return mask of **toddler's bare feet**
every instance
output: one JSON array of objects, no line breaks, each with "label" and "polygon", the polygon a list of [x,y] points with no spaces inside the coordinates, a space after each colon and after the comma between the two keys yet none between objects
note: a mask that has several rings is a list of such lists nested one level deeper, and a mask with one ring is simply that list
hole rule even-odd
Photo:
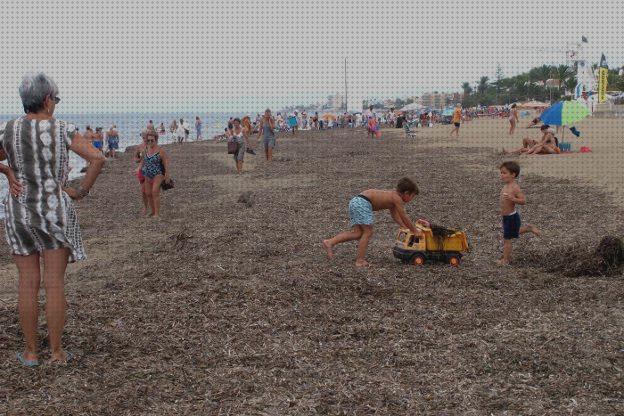
[{"label": "toddler's bare feet", "polygon": [[140,212],[141,216],[146,216],[147,214],[147,208],[143,207],[145,208],[142,208]]},{"label": "toddler's bare feet", "polygon": [[509,261],[504,259],[501,259],[497,261],[497,264],[501,266],[509,266],[510,262]]},{"label": "toddler's bare feet", "polygon": [[536,227],[532,225],[528,225],[529,231],[533,233],[536,236],[541,236],[541,230],[540,230]]},{"label": "toddler's bare feet", "polygon": [[334,247],[330,244],[329,240],[323,240],[323,242],[322,243],[326,251],[329,258],[333,260],[334,254],[332,249]]},{"label": "toddler's bare feet", "polygon": [[356,260],[356,264],[355,262],[356,267],[361,268],[368,267],[372,266],[365,260]]}]

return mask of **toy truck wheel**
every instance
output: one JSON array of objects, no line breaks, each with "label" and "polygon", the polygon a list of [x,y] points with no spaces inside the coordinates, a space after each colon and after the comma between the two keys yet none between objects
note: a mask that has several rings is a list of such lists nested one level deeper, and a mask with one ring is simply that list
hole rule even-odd
[{"label": "toy truck wheel", "polygon": [[424,255],[420,254],[417,254],[412,257],[412,264],[418,266],[424,265],[425,261],[426,260]]},{"label": "toy truck wheel", "polygon": [[460,258],[457,256],[451,256],[449,259],[449,263],[450,265],[455,267],[459,267],[460,263]]}]

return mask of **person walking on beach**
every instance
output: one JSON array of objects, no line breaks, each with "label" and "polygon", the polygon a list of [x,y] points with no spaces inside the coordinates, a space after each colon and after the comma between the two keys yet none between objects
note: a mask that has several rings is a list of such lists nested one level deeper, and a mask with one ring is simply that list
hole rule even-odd
[{"label": "person walking on beach", "polygon": [[405,209],[405,204],[410,202],[419,192],[418,187],[410,178],[401,178],[398,183],[396,189],[390,190],[369,189],[351,199],[349,203],[349,214],[352,230],[343,232],[330,239],[323,240],[323,245],[330,260],[334,257],[333,248],[338,244],[355,240],[359,241],[355,266],[360,267],[366,267],[370,265],[365,259],[368,243],[373,233],[374,211],[387,209],[396,223],[402,228],[408,228],[417,236],[422,236],[422,232],[414,226]]},{"label": "person walking on beach", "polygon": [[241,125],[240,119],[236,118],[233,121],[232,140],[236,142],[238,146],[236,153],[233,155],[235,160],[237,173],[240,175],[242,172],[245,154],[248,148],[251,148],[249,141],[249,130]]},{"label": "person walking on beach", "polygon": [[190,127],[188,122],[185,120],[181,119],[181,125],[183,126],[184,130],[184,138],[187,142],[189,139],[190,131]]},{"label": "person walking on beach", "polygon": [[186,130],[184,124],[184,120],[180,118],[177,128],[176,132],[177,136],[177,142],[181,144],[184,140],[186,136]]},{"label": "person walking on beach", "polygon": [[510,125],[509,132],[507,133],[511,136],[514,132],[516,128],[519,118],[517,107],[518,106],[514,103],[511,107],[510,113],[508,118]]},{"label": "person walking on beach", "polygon": [[299,122],[298,118],[298,114],[295,110],[294,114],[291,114],[288,118],[288,125],[292,132],[292,136],[295,136],[297,131]]},{"label": "person walking on beach", "polygon": [[171,142],[175,142],[176,141],[178,126],[177,121],[174,119],[173,119],[169,127],[169,131],[171,134]]},{"label": "person walking on beach", "polygon": [[462,115],[462,109],[460,104],[457,104],[454,110],[453,117],[452,116],[453,129],[452,129],[449,137],[452,137],[455,132],[456,138],[460,137],[459,136],[459,131],[461,123]]},{"label": "person walking on beach", "polygon": [[265,152],[265,156],[267,161],[272,161],[274,146],[275,148],[276,140],[274,131],[275,129],[275,119],[272,117],[270,109],[266,109],[263,117],[260,122],[258,137],[258,142],[262,136],[264,145]]},{"label": "person walking on beach", "polygon": [[141,163],[146,148],[147,130],[144,130],[141,134],[142,143],[137,146],[134,153],[134,160],[137,165],[136,174],[140,187],[141,197],[142,197],[143,207],[141,211],[141,215],[146,216],[149,208],[149,200],[144,187],[145,178],[143,175],[141,168]]},{"label": "person walking on beach", "polygon": [[518,239],[520,235],[530,232],[537,236],[541,235],[541,231],[532,225],[521,226],[521,220],[516,205],[526,205],[526,200],[525,196],[517,182],[517,180],[520,170],[518,163],[511,161],[503,162],[499,167],[501,180],[505,184],[500,192],[500,198],[504,244],[502,257],[498,262],[499,265],[509,265],[511,260],[512,248],[512,239]]},{"label": "person walking on beach", "polygon": [[104,154],[104,140],[103,131],[102,127],[96,127],[96,129],[94,135],[93,145]]},{"label": "person walking on beach", "polygon": [[196,132],[196,140],[201,140],[202,138],[202,122],[199,116],[196,116],[195,124]]},{"label": "person walking on beach", "polygon": [[158,144],[158,133],[154,130],[148,130],[144,133],[146,145],[140,165],[142,175],[145,179],[143,183],[144,192],[147,197],[149,206],[151,210],[150,217],[160,218],[160,189],[163,182],[170,182],[170,175],[171,169],[169,156]]},{"label": "person walking on beach", "polygon": [[[11,194],[7,196],[5,214],[5,235],[19,273],[19,291],[18,308],[21,328],[26,342],[25,350],[17,353],[17,359],[24,366],[33,367],[39,364],[37,332],[39,311],[38,298],[42,273],[46,292],[46,315],[51,353],[49,363],[66,363],[72,360],[73,354],[64,350],[61,341],[65,323],[66,303],[64,288],[64,276],[68,263],[86,259],[79,225],[73,201],[84,198],[94,184],[105,162],[104,155],[76,131],[75,126],[53,117],[56,106],[60,101],[58,88],[52,79],[41,73],[25,76],[19,88],[19,92],[26,115],[0,125],[0,160],[8,160],[8,167],[1,172],[8,173]],[[67,187],[69,168],[69,149],[89,162],[87,172],[77,189]],[[43,259],[43,273],[40,267]]]},{"label": "person walking on beach", "polygon": [[107,137],[108,151],[111,158],[116,158],[116,152],[119,147],[119,134],[114,123],[110,128],[107,133]]},{"label": "person walking on beach", "polygon": [[367,135],[371,135],[369,136],[374,139],[378,134],[377,133],[379,130],[379,124],[377,119],[373,113],[371,116],[369,116],[367,128]]},{"label": "person walking on beach", "polygon": [[[248,137],[251,137],[254,131],[254,127],[252,126],[250,117],[248,116],[244,116],[241,121],[241,125]],[[249,153],[255,154],[255,153],[251,147],[248,150]]]},{"label": "person walking on beach", "polygon": [[96,138],[95,134],[89,124],[85,128],[85,133],[84,138],[90,142],[91,142],[93,146],[97,148],[93,142],[97,139]]}]

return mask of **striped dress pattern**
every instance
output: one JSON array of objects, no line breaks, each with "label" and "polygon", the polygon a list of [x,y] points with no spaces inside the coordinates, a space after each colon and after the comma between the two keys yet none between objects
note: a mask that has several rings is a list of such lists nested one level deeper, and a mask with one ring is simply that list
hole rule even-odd
[{"label": "striped dress pattern", "polygon": [[23,117],[0,124],[0,148],[4,150],[9,165],[23,186],[22,193],[18,197],[8,194],[5,199],[5,235],[12,252],[18,255],[28,255],[52,249],[66,248],[70,250],[69,262],[86,259],[79,225],[73,201],[63,190],[67,183],[69,170],[69,147],[76,131],[75,126],[53,118],[49,120],[30,120]]}]

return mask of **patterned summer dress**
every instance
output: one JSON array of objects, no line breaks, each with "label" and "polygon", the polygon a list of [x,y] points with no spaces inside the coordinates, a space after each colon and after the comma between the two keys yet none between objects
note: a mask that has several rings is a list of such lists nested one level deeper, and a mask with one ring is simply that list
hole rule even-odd
[{"label": "patterned summer dress", "polygon": [[68,150],[76,130],[74,126],[56,119],[44,120],[30,120],[22,117],[0,125],[0,148],[4,149],[9,165],[13,170],[17,179],[23,186],[21,194],[16,197],[9,194],[5,200],[5,221],[6,239],[13,253],[19,255],[28,255],[50,249],[70,248],[69,261],[84,260],[85,256],[78,220],[72,200],[61,188],[66,186],[69,170],[69,157]]}]

